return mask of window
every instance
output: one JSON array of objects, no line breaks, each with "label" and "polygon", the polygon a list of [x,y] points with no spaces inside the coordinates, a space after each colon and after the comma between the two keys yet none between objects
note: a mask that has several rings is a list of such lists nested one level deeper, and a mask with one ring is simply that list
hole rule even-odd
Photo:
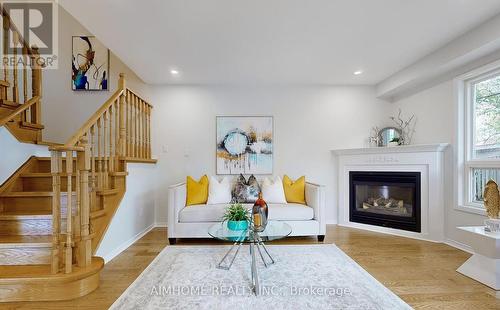
[{"label": "window", "polygon": [[462,150],[464,151],[463,158],[463,183],[464,187],[462,203],[469,207],[483,209],[483,195],[484,187],[491,178],[500,184],[500,72],[496,72],[478,75],[465,81],[464,88],[465,114],[463,118],[464,137]]}]

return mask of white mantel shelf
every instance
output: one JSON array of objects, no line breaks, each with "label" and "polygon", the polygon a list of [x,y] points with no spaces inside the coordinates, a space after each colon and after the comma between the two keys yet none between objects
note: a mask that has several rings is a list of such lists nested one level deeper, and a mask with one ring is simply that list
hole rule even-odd
[{"label": "white mantel shelf", "polygon": [[336,155],[349,155],[372,154],[399,153],[404,153],[427,152],[444,152],[449,145],[448,143],[439,143],[437,144],[429,144],[413,145],[409,145],[389,147],[376,147],[364,148],[342,149],[331,150]]}]

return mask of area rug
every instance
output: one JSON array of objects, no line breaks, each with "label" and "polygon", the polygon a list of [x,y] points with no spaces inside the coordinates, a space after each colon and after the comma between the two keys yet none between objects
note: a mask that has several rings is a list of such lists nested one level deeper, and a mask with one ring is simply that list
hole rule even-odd
[{"label": "area rug", "polygon": [[266,268],[258,256],[259,277],[262,287],[261,295],[254,297],[251,286],[250,259],[248,245],[242,248],[230,271],[215,268],[217,264],[227,250],[228,246],[170,246],[164,249],[136,280],[109,309],[295,309],[410,309],[412,308],[375,279],[336,246],[332,245],[280,245],[268,246],[269,251],[277,263]]}]

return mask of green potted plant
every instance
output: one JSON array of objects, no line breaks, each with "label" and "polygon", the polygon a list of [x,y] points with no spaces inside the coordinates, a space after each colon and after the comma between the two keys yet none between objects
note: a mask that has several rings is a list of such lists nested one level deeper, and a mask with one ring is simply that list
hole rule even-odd
[{"label": "green potted plant", "polygon": [[223,219],[223,222],[227,222],[228,229],[237,231],[244,230],[248,229],[248,223],[250,219],[249,211],[240,203],[233,203],[226,209],[222,219]]}]

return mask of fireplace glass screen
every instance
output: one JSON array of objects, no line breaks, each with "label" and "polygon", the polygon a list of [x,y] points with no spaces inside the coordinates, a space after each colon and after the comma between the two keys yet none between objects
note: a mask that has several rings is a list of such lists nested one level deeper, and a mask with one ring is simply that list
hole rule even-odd
[{"label": "fireplace glass screen", "polygon": [[350,171],[350,191],[349,195],[350,205],[349,218],[351,222],[387,227],[417,232],[421,232],[420,219],[420,172],[395,172]]},{"label": "fireplace glass screen", "polygon": [[410,186],[388,185],[356,185],[356,210],[362,212],[390,215],[405,217],[411,217],[414,211],[414,207],[415,203],[414,199],[415,195],[415,188]]}]

